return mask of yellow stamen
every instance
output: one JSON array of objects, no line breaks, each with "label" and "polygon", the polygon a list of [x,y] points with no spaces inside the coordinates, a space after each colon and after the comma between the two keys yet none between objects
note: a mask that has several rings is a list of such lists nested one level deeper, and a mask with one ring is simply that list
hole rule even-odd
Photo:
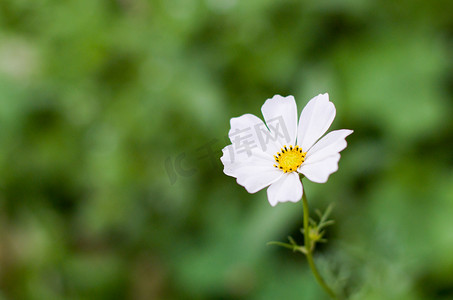
[{"label": "yellow stamen", "polygon": [[279,152],[274,156],[275,160],[278,164],[273,166],[280,169],[286,173],[296,171],[302,164],[305,160],[306,152],[302,152],[302,150],[297,144],[294,148],[291,144],[288,149],[286,145],[284,145],[280,152]]}]

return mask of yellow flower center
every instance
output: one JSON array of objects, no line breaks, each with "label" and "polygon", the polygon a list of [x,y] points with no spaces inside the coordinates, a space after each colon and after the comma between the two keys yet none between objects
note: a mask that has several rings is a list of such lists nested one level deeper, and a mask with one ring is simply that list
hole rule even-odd
[{"label": "yellow flower center", "polygon": [[278,155],[274,155],[275,160],[279,165],[274,164],[274,167],[278,168],[285,172],[285,173],[292,172],[296,171],[301,165],[305,160],[306,152],[303,152],[301,148],[297,144],[294,148],[291,144],[288,148],[286,145],[276,154]]}]

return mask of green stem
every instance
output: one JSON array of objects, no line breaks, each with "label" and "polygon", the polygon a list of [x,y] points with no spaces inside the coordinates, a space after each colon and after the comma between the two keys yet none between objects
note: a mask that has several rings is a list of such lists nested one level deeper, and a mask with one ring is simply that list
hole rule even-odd
[{"label": "green stem", "polygon": [[329,295],[333,299],[338,299],[334,292],[330,289],[321,276],[318,271],[315,265],[312,254],[313,251],[309,234],[309,213],[308,202],[304,191],[302,199],[303,201],[303,212],[304,220],[303,218],[304,226],[304,236],[307,261],[313,274],[317,281],[320,285]]}]

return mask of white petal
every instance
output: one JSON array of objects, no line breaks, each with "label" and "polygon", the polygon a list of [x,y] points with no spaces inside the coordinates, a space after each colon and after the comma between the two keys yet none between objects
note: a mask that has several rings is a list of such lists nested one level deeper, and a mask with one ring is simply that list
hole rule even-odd
[{"label": "white petal", "polygon": [[328,129],[334,120],[336,112],[334,105],[329,100],[328,93],[324,94],[321,94],[310,100],[303,110],[301,114],[298,127],[297,144],[305,151],[309,150],[313,145]]},{"label": "white petal", "polygon": [[297,106],[294,97],[292,96],[283,97],[279,95],[276,95],[272,98],[266,100],[261,109],[267,126],[272,134],[267,137],[268,140],[272,140],[281,146],[286,145],[295,145],[297,130]]},{"label": "white petal", "polygon": [[251,165],[247,166],[243,166],[237,173],[237,180],[238,184],[244,186],[249,193],[255,193],[279,180],[284,173],[272,166],[268,167]]},{"label": "white petal", "polygon": [[288,202],[286,201],[296,202],[300,200],[302,196],[303,191],[302,184],[299,177],[299,173],[293,172],[291,173],[283,173],[283,176],[279,180],[272,184],[270,186],[267,190],[268,199],[271,205],[274,206],[280,202]]},{"label": "white petal", "polygon": [[239,117],[233,118],[230,120],[231,128],[229,132],[229,137],[232,143],[235,156],[244,158],[251,156],[251,151],[256,149],[273,154],[278,150],[278,146],[271,142],[267,144],[265,138],[266,132],[269,132],[266,126],[261,119],[251,114],[245,114]]},{"label": "white petal", "polygon": [[244,161],[243,156],[241,160],[239,159],[241,158],[236,157],[234,153],[234,149],[233,145],[229,145],[222,149],[223,154],[221,158],[220,159],[224,166],[224,173],[229,176],[233,176],[234,178],[234,170],[238,168]]},{"label": "white petal", "polygon": [[308,178],[311,181],[319,183],[325,183],[330,175],[331,174],[338,170],[338,162],[340,158],[339,152],[346,148],[347,144],[345,138],[354,131],[344,129],[330,132],[315,144],[307,153],[305,162],[301,166],[298,171]]},{"label": "white petal", "polygon": [[304,164],[310,164],[318,162],[330,156],[338,154],[341,151],[346,148],[347,144],[345,138],[354,132],[351,130],[343,129],[330,132],[316,143],[307,153],[306,158]]},{"label": "white petal", "polygon": [[304,164],[299,168],[299,172],[300,172],[311,181],[319,183],[325,183],[330,175],[331,174],[338,170],[338,162],[340,158],[340,154],[336,154],[328,157],[323,160],[310,164]]},{"label": "white petal", "polygon": [[237,179],[238,184],[244,186],[249,193],[254,193],[268,186],[272,183],[276,181],[282,176],[283,172],[273,166],[275,163],[274,158],[268,154],[256,149],[253,150],[251,156],[244,160],[236,160],[232,158],[230,150],[232,146],[231,144],[223,149],[223,154],[221,160],[225,167],[224,169],[224,173]]},{"label": "white petal", "polygon": [[227,146],[222,149],[223,154],[220,159],[224,166],[224,173],[230,176],[237,177],[235,171],[238,167],[239,168],[244,165],[257,164],[257,165],[264,164],[273,166],[275,162],[274,158],[269,154],[265,153],[258,149],[252,149],[250,155],[237,155],[233,144]]}]

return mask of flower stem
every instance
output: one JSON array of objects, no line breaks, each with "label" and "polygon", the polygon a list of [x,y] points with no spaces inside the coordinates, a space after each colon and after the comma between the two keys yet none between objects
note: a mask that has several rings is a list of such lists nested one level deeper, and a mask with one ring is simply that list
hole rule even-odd
[{"label": "flower stem", "polygon": [[330,289],[321,276],[318,271],[315,265],[313,258],[312,253],[314,249],[311,245],[311,242],[309,232],[309,213],[308,202],[304,191],[302,198],[303,202],[303,213],[304,231],[304,235],[306,254],[307,260],[311,270],[314,276],[319,284],[329,295],[333,299],[338,299],[335,293]]}]

